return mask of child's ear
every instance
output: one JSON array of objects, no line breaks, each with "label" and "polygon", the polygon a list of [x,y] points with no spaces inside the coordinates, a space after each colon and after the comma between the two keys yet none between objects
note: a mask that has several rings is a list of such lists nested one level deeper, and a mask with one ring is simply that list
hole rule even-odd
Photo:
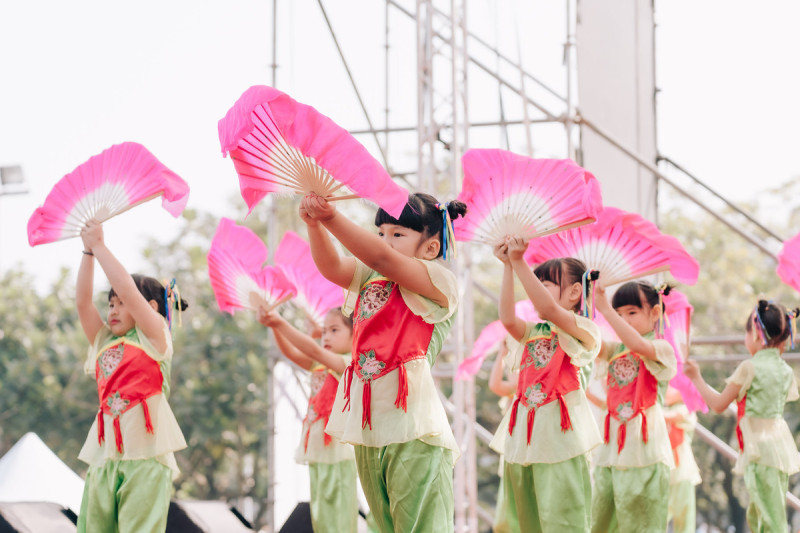
[{"label": "child's ear", "polygon": [[148,301],[148,303],[153,310],[157,312],[159,307],[157,301],[153,299],[152,299]]},{"label": "child's ear", "polygon": [[436,259],[438,257],[441,246],[441,244],[438,238],[433,236],[426,240],[423,244],[423,249],[422,258],[428,260]]},{"label": "child's ear", "polygon": [[581,282],[575,282],[570,286],[568,294],[568,298],[573,302],[580,302],[582,295],[582,290],[583,290]]}]

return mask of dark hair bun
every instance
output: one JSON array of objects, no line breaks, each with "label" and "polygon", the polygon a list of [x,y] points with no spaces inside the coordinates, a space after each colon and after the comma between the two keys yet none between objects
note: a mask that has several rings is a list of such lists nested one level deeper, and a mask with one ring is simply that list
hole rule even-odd
[{"label": "dark hair bun", "polygon": [[592,270],[589,272],[588,279],[591,281],[596,281],[599,279],[600,273],[598,270]]},{"label": "dark hair bun", "polygon": [[177,301],[176,300],[175,305],[176,309],[178,309],[178,308],[182,311],[186,310],[188,306],[188,304],[185,299],[181,298],[179,302]]},{"label": "dark hair bun", "polygon": [[463,217],[467,212],[467,206],[465,203],[455,200],[453,200],[447,204],[447,208],[450,218],[454,220],[460,216]]},{"label": "dark hair bun", "polygon": [[663,290],[663,295],[666,296],[670,293],[673,287],[669,285],[666,285]]},{"label": "dark hair bun", "polygon": [[762,299],[758,301],[758,311],[761,312],[765,311],[769,306],[769,302],[766,300]]}]

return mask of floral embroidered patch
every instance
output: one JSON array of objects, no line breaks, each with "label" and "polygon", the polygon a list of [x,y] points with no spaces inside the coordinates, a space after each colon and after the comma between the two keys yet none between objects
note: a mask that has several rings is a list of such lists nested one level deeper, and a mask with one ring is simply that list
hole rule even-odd
[{"label": "floral embroidered patch", "polygon": [[387,303],[395,284],[392,282],[388,282],[384,285],[377,283],[368,283],[366,287],[361,290],[359,298],[359,312],[358,317],[359,321],[372,317],[376,313]]},{"label": "floral embroidered patch", "polygon": [[535,368],[540,369],[546,367],[555,353],[558,346],[557,339],[554,337],[549,339],[539,339],[526,345],[527,354],[530,356],[529,362],[533,364]]},{"label": "floral embroidered patch", "polygon": [[326,380],[327,375],[327,371],[316,371],[312,372],[310,382],[310,392],[312,397],[316,396],[322,389]]},{"label": "floral embroidered patch", "polygon": [[107,399],[107,404],[110,408],[112,416],[118,416],[125,411],[127,407],[131,402],[120,397],[119,390]]},{"label": "floral embroidered patch", "polygon": [[633,382],[638,377],[640,361],[630,354],[618,358],[609,364],[609,374],[612,378],[611,386],[623,387]]},{"label": "floral embroidered patch", "polygon": [[366,353],[359,354],[358,372],[361,379],[366,382],[371,380],[385,368],[385,363],[377,359],[374,350],[371,350]]},{"label": "floral embroidered patch", "polygon": [[536,408],[546,400],[547,394],[541,390],[542,384],[538,383],[528,387],[525,393],[525,402],[528,407],[532,407]]},{"label": "floral embroidered patch", "polygon": [[634,410],[632,406],[632,402],[627,402],[618,405],[616,409],[618,416],[619,420],[623,422],[627,422],[634,414]]},{"label": "floral embroidered patch", "polygon": [[123,357],[124,347],[121,343],[104,351],[99,357],[98,364],[103,374],[107,379],[114,371],[117,368]]}]

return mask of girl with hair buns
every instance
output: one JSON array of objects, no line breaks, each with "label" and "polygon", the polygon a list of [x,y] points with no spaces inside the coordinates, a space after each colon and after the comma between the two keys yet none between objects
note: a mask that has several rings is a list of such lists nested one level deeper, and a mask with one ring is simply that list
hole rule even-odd
[{"label": "girl with hair buns", "polygon": [[662,409],[670,379],[676,374],[677,363],[674,350],[667,340],[655,338],[656,326],[664,316],[665,309],[661,296],[668,293],[670,288],[657,289],[645,281],[628,282],[618,287],[610,303],[606,295],[601,276],[597,289],[596,307],[620,339],[621,343],[604,343],[596,368],[597,375],[606,380],[607,408],[603,429],[604,442],[594,454],[594,489],[592,506],[593,532],[602,533],[614,532],[667,531],[670,471],[675,466],[667,428]]},{"label": "girl with hair buns", "polygon": [[[430,370],[452,325],[459,298],[455,275],[438,259],[452,252],[452,220],[466,213],[466,205],[458,201],[440,205],[430,194],[412,194],[398,220],[379,208],[375,218],[378,235],[354,224],[321,196],[307,195],[300,205],[300,216],[307,225],[313,259],[324,277],[347,289],[344,314],[353,314],[353,357],[342,378],[325,432],[354,445],[358,472],[371,512],[381,532],[453,532],[453,463],[459,452]],[[340,256],[329,235],[333,235],[354,257]]]},{"label": "girl with hair buns", "polygon": [[[76,285],[76,304],[83,331],[91,344],[84,370],[96,379],[100,406],[79,458],[89,464],[77,527],[78,532],[165,532],[172,489],[172,480],[179,473],[173,452],[187,446],[167,400],[173,350],[169,319],[173,309],[182,310],[188,306],[179,295],[173,281],[165,287],[156,279],[135,274],[130,275],[105,245],[101,224],[91,220],[81,232],[84,248]],[[107,320],[103,320],[93,301],[94,260],[100,264],[110,283]]]},{"label": "girl with hair buns", "polygon": [[750,498],[746,518],[751,531],[787,531],[786,496],[789,475],[800,471],[800,456],[794,439],[783,417],[785,402],[798,400],[798,386],[791,368],[781,357],[788,342],[793,342],[799,308],[789,312],[782,305],[761,299],[747,319],[746,326],[745,346],[753,357],[740,363],[732,376],[727,379],[725,388],[719,393],[705,382],[695,361],[687,361],[684,372],[693,382],[709,407],[718,413],[723,412],[735,399],[738,405],[737,430],[740,453],[733,472],[743,475]]},{"label": "girl with hair buns", "polygon": [[[496,451],[503,453],[505,462],[503,480],[510,531],[535,532],[589,531],[591,523],[591,483],[587,453],[600,443],[600,436],[582,384],[581,369],[592,363],[601,348],[600,330],[591,320],[578,314],[583,298],[582,280],[587,267],[574,257],[548,260],[532,271],[523,258],[528,242],[514,235],[495,247],[495,255],[504,265],[499,308],[500,319],[510,336],[519,343],[514,360],[519,372],[514,401],[490,445]],[[527,322],[516,315],[514,304],[514,275],[519,279],[539,317],[539,322]]]}]

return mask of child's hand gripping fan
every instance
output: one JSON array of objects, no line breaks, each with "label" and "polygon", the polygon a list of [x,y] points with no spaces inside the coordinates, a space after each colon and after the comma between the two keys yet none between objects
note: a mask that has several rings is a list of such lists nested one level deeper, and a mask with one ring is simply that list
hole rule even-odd
[{"label": "child's hand gripping fan", "polygon": [[684,402],[689,410],[707,412],[708,408],[699,392],[689,378],[683,372],[683,365],[688,358],[690,341],[690,329],[693,307],[689,302],[685,295],[673,289],[663,297],[666,308],[666,324],[664,338],[672,345],[676,355],[677,365],[677,375],[670,381],[670,385],[680,392]]},{"label": "child's hand gripping fan", "polygon": [[309,244],[296,233],[289,231],[284,236],[276,250],[274,260],[275,264],[298,291],[293,303],[302,309],[308,317],[320,329],[323,325],[325,314],[331,309],[342,305],[344,298],[342,289],[322,276],[313,260]]},{"label": "child's hand gripping fan", "polygon": [[[497,350],[508,334],[499,319],[487,325],[481,332],[476,340],[471,354],[460,363],[456,375],[456,380],[465,380],[477,374],[488,354]],[[527,322],[539,322],[540,320],[530,299],[519,300],[515,305],[516,316]]]},{"label": "child's hand gripping fan", "polygon": [[571,229],[531,241],[525,255],[526,263],[533,265],[555,258],[572,257],[583,261],[588,270],[598,270],[606,287],[667,270],[679,282],[690,285],[696,282],[699,272],[699,264],[674,237],[662,234],[654,224],[637,214],[606,206],[597,216],[595,223]]},{"label": "child's hand gripping fan", "polygon": [[[393,216],[399,217],[408,200],[408,192],[396,184],[385,170],[354,137],[330,119],[309,106],[298,102],[282,92],[267,86],[252,86],[244,93],[218,124],[218,131],[223,155],[230,154],[239,177],[241,193],[250,210],[268,193],[316,194],[329,200],[359,197],[374,202]],[[348,190],[354,194],[334,195]]]},{"label": "child's hand gripping fan", "polygon": [[781,250],[778,255],[778,261],[777,274],[783,282],[800,292],[800,232],[796,236],[785,241]]},{"label": "child's hand gripping fan", "polygon": [[162,195],[162,207],[175,217],[180,215],[188,200],[189,188],[187,183],[161,163],[142,145],[130,141],[111,147],[92,157],[59,180],[48,195],[43,205],[35,210],[28,222],[27,229],[29,244],[33,246],[78,236],[89,220],[94,219],[101,223],[135,206]]},{"label": "child's hand gripping fan", "polygon": [[457,199],[468,205],[467,213],[455,228],[455,239],[463,241],[476,241],[495,246],[508,235],[516,235],[526,239],[543,236],[593,222],[602,205],[599,183],[593,175],[568,159],[533,159],[499,149],[471,149],[462,156],[464,179],[462,190]]},{"label": "child's hand gripping fan", "polygon": [[296,290],[280,269],[264,265],[268,255],[266,246],[250,229],[237,225],[230,219],[222,218],[218,227],[207,256],[210,280],[220,309],[231,314],[238,309],[248,309],[256,311],[260,308],[269,311],[296,295]]}]

